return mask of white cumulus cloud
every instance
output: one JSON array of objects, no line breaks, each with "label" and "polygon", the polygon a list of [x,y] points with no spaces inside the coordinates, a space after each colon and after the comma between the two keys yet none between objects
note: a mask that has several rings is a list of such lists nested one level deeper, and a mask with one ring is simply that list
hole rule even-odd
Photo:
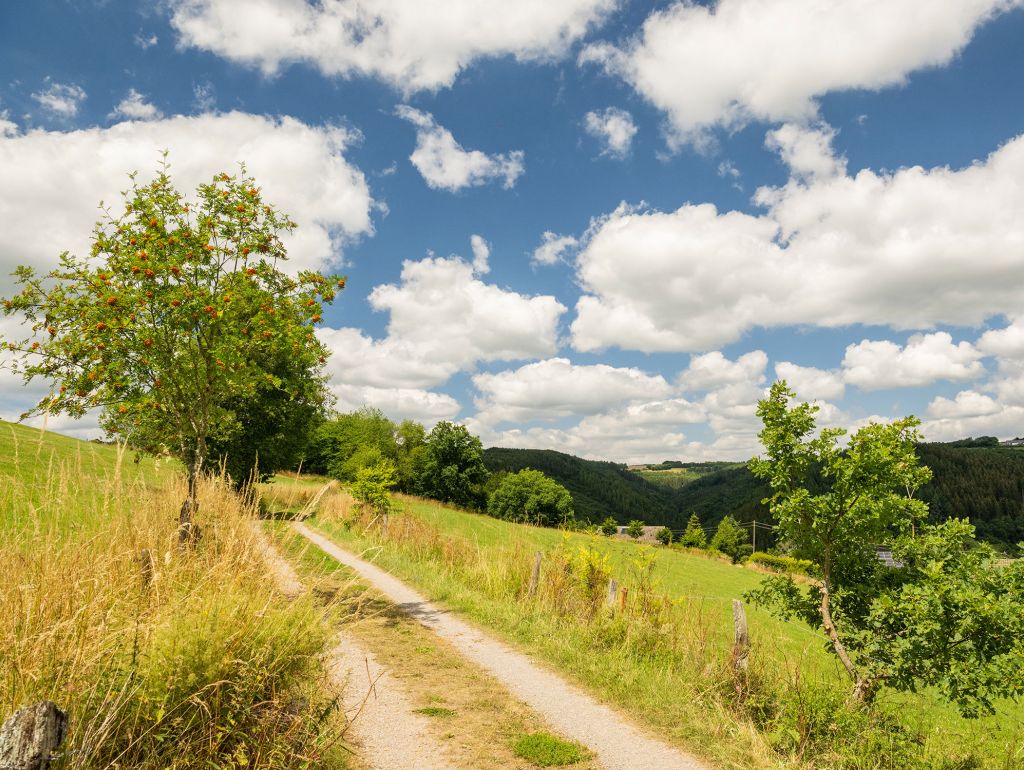
[{"label": "white cumulus cloud", "polygon": [[603,364],[589,365],[574,365],[566,358],[552,358],[494,374],[482,373],[473,377],[473,383],[483,396],[477,400],[478,420],[495,424],[505,421],[547,420],[566,416],[595,414],[628,402],[667,397],[671,392],[671,386],[659,375],[649,375],[636,368],[615,367]]},{"label": "white cumulus cloud", "polygon": [[940,380],[959,381],[977,379],[986,372],[980,360],[982,354],[966,340],[954,345],[951,335],[945,331],[930,334],[911,336],[904,347],[888,340],[865,340],[847,347],[842,363],[845,381],[864,390],[876,390],[886,388],[924,386]]},{"label": "white cumulus cloud", "polygon": [[610,107],[600,111],[591,111],[585,114],[584,127],[587,133],[602,143],[602,155],[618,158],[623,158],[629,153],[637,128],[631,114],[627,111],[619,108]]},{"label": "white cumulus cloud", "polygon": [[47,86],[44,90],[30,94],[31,98],[39,104],[50,115],[60,119],[70,119],[77,115],[81,102],[85,100],[87,95],[85,91],[79,85],[54,82],[47,78]]},{"label": "white cumulus cloud", "polygon": [[687,391],[707,391],[733,385],[759,385],[765,381],[765,371],[768,360],[766,353],[760,350],[754,350],[740,356],[734,361],[730,360],[719,351],[715,351],[692,357],[688,366],[678,377],[679,384]]},{"label": "white cumulus cloud", "polygon": [[368,298],[374,309],[390,313],[388,336],[416,345],[426,360],[451,362],[460,368],[477,361],[516,360],[547,357],[556,352],[558,320],[567,309],[551,296],[528,296],[481,281],[474,273],[473,266],[458,257],[444,258],[431,257],[420,261],[404,261],[400,284],[387,284],[376,287]]},{"label": "white cumulus cloud", "polygon": [[797,394],[800,400],[832,400],[841,399],[845,392],[845,384],[841,373],[821,369],[814,367],[807,367],[784,361],[776,363],[774,368],[777,379],[785,379],[787,383]]},{"label": "white cumulus cloud", "polygon": [[171,174],[178,188],[188,194],[219,171],[237,172],[237,163],[244,161],[263,189],[267,200],[280,206],[299,223],[299,228],[285,239],[292,268],[312,268],[341,263],[343,246],[352,239],[372,233],[371,211],[374,203],[363,173],[345,158],[345,149],[355,139],[348,130],[330,126],[309,126],[289,116],[277,119],[236,112],[119,123],[109,127],[63,132],[38,130],[0,137],[0,168],[4,169],[5,184],[0,187],[0,210],[4,211],[4,226],[0,231],[0,290],[15,265],[28,263],[42,269],[55,264],[58,254],[65,249],[85,255],[100,200],[117,209],[121,201],[119,192],[128,186],[127,173],[138,169],[141,181],[148,180],[158,165],[162,149],[170,149]]},{"label": "white cumulus cloud", "polygon": [[118,104],[109,117],[120,117],[132,120],[152,120],[163,116],[161,111],[151,103],[147,102],[145,96],[133,88],[126,95]]},{"label": "white cumulus cloud", "polygon": [[473,255],[473,271],[479,275],[489,273],[490,244],[481,236],[474,233],[471,237],[471,248]]},{"label": "white cumulus cloud", "polygon": [[325,75],[378,77],[407,93],[425,89],[432,90],[451,85],[459,73],[478,59],[511,55],[521,60],[548,60],[564,55],[570,45],[615,8],[616,0],[515,0],[324,0],[314,3],[303,0],[171,0],[171,24],[178,32],[180,44],[210,51],[230,60],[272,73],[297,61],[313,65]]},{"label": "white cumulus cloud", "polygon": [[1022,4],[1021,0],[947,0],[939,12],[932,0],[719,0],[713,3],[675,2],[650,14],[637,36],[618,47],[605,43],[588,46],[580,56],[581,62],[596,62],[623,79],[668,116],[671,143],[704,142],[713,127],[737,128],[752,120],[781,121],[808,118],[816,113],[815,98],[830,92],[852,89],[878,89],[903,83],[912,72],[948,63],[970,40],[977,28],[995,15]]},{"label": "white cumulus cloud", "polygon": [[566,235],[559,235],[550,231],[545,231],[542,236],[542,243],[533,251],[533,260],[536,264],[547,265],[552,265],[561,260],[566,252],[579,244],[575,237]]},{"label": "white cumulus cloud", "polygon": [[648,351],[701,351],[732,342],[752,328],[812,324],[818,326],[883,325],[898,329],[925,329],[939,325],[976,325],[993,315],[1018,313],[1024,298],[1020,276],[1024,248],[1024,136],[1015,137],[985,159],[962,169],[909,167],[890,172],[863,170],[851,177],[840,162],[822,153],[824,129],[788,130],[771,141],[795,167],[787,185],[759,190],[755,200],[767,210],[762,215],[719,211],[711,204],[686,204],[671,212],[638,209],[624,204],[592,223],[577,259],[577,274],[584,290],[572,328],[573,345],[582,352],[611,346]]},{"label": "white cumulus cloud", "polygon": [[431,188],[455,192],[468,187],[483,185],[491,181],[501,181],[504,188],[511,188],[524,170],[524,153],[518,150],[503,154],[487,154],[479,150],[465,150],[455,139],[450,131],[436,123],[433,116],[402,104],[395,110],[398,116],[410,122],[416,127],[417,144],[409,159]]}]

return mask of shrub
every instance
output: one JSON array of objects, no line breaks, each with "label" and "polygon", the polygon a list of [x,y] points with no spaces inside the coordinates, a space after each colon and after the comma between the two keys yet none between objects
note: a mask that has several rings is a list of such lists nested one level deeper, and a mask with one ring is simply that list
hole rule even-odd
[{"label": "shrub", "polygon": [[373,465],[361,468],[356,472],[356,479],[351,488],[352,496],[363,505],[380,514],[389,514],[393,507],[389,490],[396,484],[396,470],[394,465],[390,460],[382,459]]},{"label": "shrub", "polygon": [[616,520],[610,516],[604,519],[600,526],[601,533],[607,536],[611,536],[617,534],[618,526]]},{"label": "shrub", "polygon": [[792,557],[764,552],[756,552],[749,557],[748,561],[779,572],[812,576],[816,574],[815,566],[811,561]]},{"label": "shrub", "polygon": [[656,539],[661,543],[666,546],[670,545],[673,539],[672,531],[666,527],[662,527],[656,534]]},{"label": "shrub", "polygon": [[634,519],[629,522],[626,529],[626,534],[633,539],[638,539],[643,535],[644,527],[644,521]]}]

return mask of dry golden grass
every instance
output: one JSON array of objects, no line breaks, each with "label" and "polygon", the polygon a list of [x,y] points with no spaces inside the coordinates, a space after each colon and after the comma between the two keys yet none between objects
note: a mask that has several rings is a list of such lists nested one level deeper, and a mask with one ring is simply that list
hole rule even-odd
[{"label": "dry golden grass", "polygon": [[21,446],[0,452],[0,608],[0,716],[29,703],[49,698],[70,714],[70,728],[60,768],[343,767],[336,738],[342,727],[324,701],[322,656],[331,635],[322,613],[310,600],[286,601],[272,585],[251,525],[254,511],[245,509],[225,484],[210,479],[202,484],[198,519],[204,533],[196,549],[180,551],[176,537],[177,512],[186,489],[178,473],[129,463],[113,448],[90,445],[46,447],[47,437],[36,446],[17,433]]}]

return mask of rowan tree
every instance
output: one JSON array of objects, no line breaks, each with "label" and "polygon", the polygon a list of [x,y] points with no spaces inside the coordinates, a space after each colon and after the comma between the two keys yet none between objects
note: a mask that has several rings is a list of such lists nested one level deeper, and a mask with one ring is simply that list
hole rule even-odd
[{"label": "rowan tree", "polygon": [[[304,403],[322,403],[326,393],[321,369],[328,352],[313,333],[325,303],[330,303],[344,286],[344,278],[306,271],[288,275],[278,265],[287,258],[280,236],[297,226],[289,217],[264,201],[260,189],[244,168],[235,176],[224,173],[199,186],[192,202],[173,187],[166,158],[152,182],[140,185],[133,173],[121,214],[107,210],[96,225],[89,257],[60,254],[59,267],[40,277],[31,267],[19,267],[15,273],[21,292],[2,303],[4,313],[22,315],[34,335],[7,343],[14,369],[28,380],[41,376],[52,383],[52,391],[25,415],[65,413],[76,417],[100,408],[102,425],[109,434],[119,434],[136,447],[166,449],[183,461],[188,473],[188,491],[179,516],[182,542],[192,539],[197,485],[212,440],[227,441],[241,431],[239,405],[266,395],[267,388]],[[284,356],[289,366],[267,367]]]}]

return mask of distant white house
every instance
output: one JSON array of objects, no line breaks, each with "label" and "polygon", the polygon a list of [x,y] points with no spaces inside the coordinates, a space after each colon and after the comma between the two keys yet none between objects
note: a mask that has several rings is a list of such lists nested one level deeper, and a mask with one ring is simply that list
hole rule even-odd
[{"label": "distant white house", "polygon": [[1024,438],[1019,437],[999,443],[1001,446],[1016,447],[1024,447]]}]

